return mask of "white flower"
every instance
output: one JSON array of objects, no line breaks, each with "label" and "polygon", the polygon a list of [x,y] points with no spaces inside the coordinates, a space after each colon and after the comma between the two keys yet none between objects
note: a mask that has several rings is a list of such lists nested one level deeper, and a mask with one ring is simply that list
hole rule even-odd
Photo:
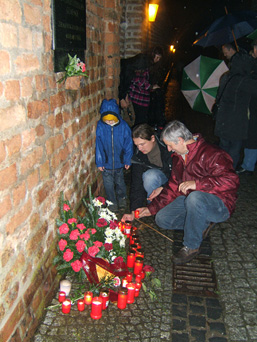
[{"label": "white flower", "polygon": [[110,243],[110,245],[113,241],[112,237],[109,237],[105,239],[105,243]]},{"label": "white flower", "polygon": [[114,203],[108,200],[106,200],[106,202],[108,206],[113,204]]},{"label": "white flower", "polygon": [[106,238],[107,237],[111,237],[113,234],[113,230],[108,227],[105,231]]},{"label": "white flower", "polygon": [[120,242],[120,247],[125,247],[125,238],[123,239],[121,239]]},{"label": "white flower", "polygon": [[95,197],[92,201],[94,205],[94,206],[99,207],[101,207],[103,203],[97,199]]}]

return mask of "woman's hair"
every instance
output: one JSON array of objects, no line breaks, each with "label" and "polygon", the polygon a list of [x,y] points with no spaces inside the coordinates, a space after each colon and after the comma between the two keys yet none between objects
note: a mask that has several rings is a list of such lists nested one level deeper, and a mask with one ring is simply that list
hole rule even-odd
[{"label": "woman's hair", "polygon": [[154,129],[152,127],[145,123],[141,124],[140,124],[134,127],[132,133],[132,138],[140,138],[145,140],[149,140],[150,141],[152,136],[154,135]]},{"label": "woman's hair", "polygon": [[178,142],[178,138],[180,137],[186,141],[193,139],[193,135],[186,127],[183,123],[177,120],[175,120],[167,124],[161,134],[161,138],[162,140],[164,139],[168,141],[174,142],[176,145]]}]

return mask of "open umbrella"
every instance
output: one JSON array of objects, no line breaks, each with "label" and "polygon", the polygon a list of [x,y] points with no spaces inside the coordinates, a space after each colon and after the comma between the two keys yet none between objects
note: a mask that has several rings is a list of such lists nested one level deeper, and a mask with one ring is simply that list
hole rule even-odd
[{"label": "open umbrella", "polygon": [[228,67],[226,65],[224,61],[217,59],[210,58],[205,56],[200,56],[189,64],[183,69],[182,82],[181,90],[193,110],[201,112],[208,114],[211,114],[211,110],[216,98],[217,91],[219,84],[219,80],[221,76],[224,72],[228,71]]},{"label": "open umbrella", "polygon": [[257,13],[253,11],[240,11],[242,12],[228,13],[226,15],[215,20],[203,34],[193,44],[205,47],[212,46],[217,46],[232,42],[234,41],[237,47],[236,39],[240,38],[254,31],[257,27]]}]

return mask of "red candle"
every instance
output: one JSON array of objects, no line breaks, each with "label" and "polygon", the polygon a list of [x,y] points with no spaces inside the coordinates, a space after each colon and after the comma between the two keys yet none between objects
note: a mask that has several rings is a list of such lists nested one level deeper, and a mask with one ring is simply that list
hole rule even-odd
[{"label": "red candle", "polygon": [[133,281],[132,280],[133,274],[132,272],[128,272],[126,278],[128,281],[129,282]]},{"label": "red candle", "polygon": [[139,240],[140,239],[134,239],[134,244],[132,245],[136,245],[137,250],[138,249],[141,249],[142,246]]},{"label": "red candle", "polygon": [[139,210],[135,210],[134,213],[135,218],[139,218]]},{"label": "red candle", "polygon": [[131,234],[130,237],[130,245],[134,243],[134,240],[139,238],[140,237],[136,234]]},{"label": "red candle", "polygon": [[125,309],[127,304],[128,289],[123,287],[119,289],[118,296],[117,307],[120,309]]},{"label": "red candle", "polygon": [[84,311],[85,307],[85,304],[83,299],[81,299],[77,301],[77,307],[79,311]]},{"label": "red candle", "polygon": [[136,232],[138,228],[134,226],[131,228],[131,234],[137,233]]},{"label": "red candle", "polygon": [[127,279],[128,278],[123,278],[122,283],[122,287],[127,287],[125,286],[129,283]]},{"label": "red candle", "polygon": [[145,277],[145,272],[143,271],[140,272],[141,277],[142,281]]},{"label": "red candle", "polygon": [[92,302],[93,297],[93,293],[91,291],[87,291],[86,293],[85,291],[84,297],[84,301],[86,305],[90,305]]},{"label": "red candle", "polygon": [[141,273],[139,274],[137,274],[135,278],[136,283],[141,283],[142,280]]},{"label": "red candle", "polygon": [[66,293],[64,291],[60,291],[59,294],[58,299],[61,304],[66,298]]},{"label": "red candle", "polygon": [[136,253],[137,249],[137,245],[135,244],[131,244],[130,247],[130,251],[135,251]]},{"label": "red candle", "polygon": [[136,256],[135,255],[135,251],[130,251],[127,256],[127,267],[129,268],[133,268],[134,266]]},{"label": "red candle", "polygon": [[126,221],[125,226],[125,231],[123,232],[127,235],[130,235],[131,231],[131,225],[132,227],[131,223]]},{"label": "red candle", "polygon": [[109,304],[109,291],[108,289],[104,289],[100,292],[100,296],[102,300],[102,308],[103,310],[107,309],[107,308]]},{"label": "red candle", "polygon": [[135,292],[135,297],[138,297],[139,295],[140,290],[142,285],[141,283],[136,283]]},{"label": "red candle", "polygon": [[141,273],[143,266],[143,258],[139,257],[136,257],[134,267],[134,274],[137,275]]},{"label": "red candle", "polygon": [[135,289],[136,285],[133,283],[129,283],[127,284],[128,294],[127,299],[127,303],[130,304],[134,302],[135,293]]},{"label": "red candle", "polygon": [[102,316],[102,298],[100,297],[95,297],[92,299],[91,312],[91,318],[96,319],[100,319]]},{"label": "red candle", "polygon": [[118,224],[119,229],[123,232],[123,222],[120,221]]},{"label": "red candle", "polygon": [[71,307],[71,300],[67,299],[66,298],[64,302],[62,302],[62,311],[65,315],[66,314],[70,313]]},{"label": "red candle", "polygon": [[144,252],[142,248],[138,248],[140,249],[137,249],[136,253],[136,257],[140,257],[144,258]]}]

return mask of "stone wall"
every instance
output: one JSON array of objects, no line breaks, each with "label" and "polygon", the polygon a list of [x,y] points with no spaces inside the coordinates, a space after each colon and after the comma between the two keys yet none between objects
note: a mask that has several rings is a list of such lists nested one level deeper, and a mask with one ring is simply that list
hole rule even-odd
[{"label": "stone wall", "polygon": [[58,200],[61,190],[65,195],[65,199],[69,199],[73,208],[77,207],[82,196],[86,194],[88,185],[92,185],[96,194],[100,191],[102,184],[94,162],[94,138],[100,103],[104,98],[116,97],[119,80],[119,60],[120,56],[119,35],[120,0],[86,0],[87,12],[86,18],[87,48],[85,55],[85,61],[89,75],[80,85],[81,77],[76,77],[68,80],[65,85],[55,83],[63,74],[53,72],[53,62],[51,20],[51,0],[0,0],[0,123],[0,254],[1,274],[0,297],[0,342],[29,341],[58,285],[58,278],[52,264],[52,260],[56,252],[56,229],[55,220],[58,215]]}]

